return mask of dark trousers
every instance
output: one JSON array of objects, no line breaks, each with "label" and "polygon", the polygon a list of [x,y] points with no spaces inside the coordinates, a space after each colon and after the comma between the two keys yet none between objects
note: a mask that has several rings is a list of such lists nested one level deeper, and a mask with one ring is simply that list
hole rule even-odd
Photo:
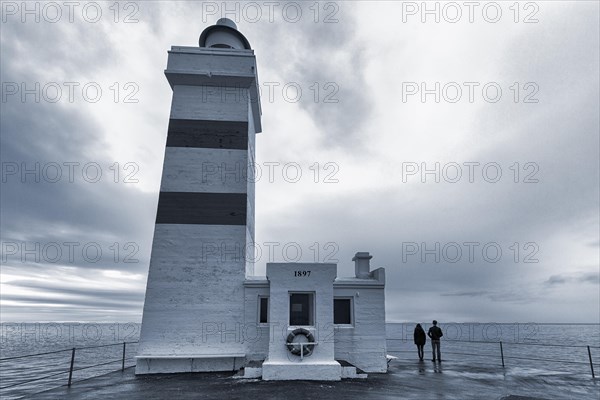
[{"label": "dark trousers", "polygon": [[432,346],[433,358],[435,361],[436,357],[436,349],[437,351],[437,359],[441,360],[441,353],[440,344],[440,340],[431,340]]},{"label": "dark trousers", "polygon": [[418,354],[419,359],[422,360],[423,360],[424,354],[424,345],[417,344]]}]

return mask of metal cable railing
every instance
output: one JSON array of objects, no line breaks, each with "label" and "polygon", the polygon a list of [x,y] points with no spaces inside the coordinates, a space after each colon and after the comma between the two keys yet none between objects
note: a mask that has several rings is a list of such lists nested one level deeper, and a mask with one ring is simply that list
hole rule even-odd
[{"label": "metal cable railing", "polygon": [[[502,367],[505,367],[505,359],[548,362],[583,365],[589,365],[592,378],[595,378],[594,363],[592,357],[591,349],[600,349],[600,346],[572,345],[551,344],[533,343],[528,343],[493,341],[477,341],[455,340],[445,340],[445,342],[454,343],[485,344],[492,344],[499,345],[500,354],[499,354],[502,365]],[[529,357],[509,356],[505,355],[503,345],[506,344],[513,345],[536,346],[550,347],[569,348],[576,348],[587,349],[588,360],[587,362],[570,360]],[[494,354],[471,353],[447,351],[444,351],[445,354],[490,357],[498,357],[498,353]],[[388,338],[387,341],[401,341],[407,343],[410,341],[406,338]],[[389,353],[413,353],[413,351],[405,350],[388,350]]]},{"label": "metal cable railing", "polygon": [[[537,346],[552,347],[559,347],[580,348],[588,348],[600,349],[600,346],[574,345],[551,344],[537,343],[506,342],[496,341],[472,340],[445,339],[444,339],[445,342],[469,343],[471,344],[475,343],[490,344],[496,344],[503,343],[513,345]],[[407,342],[410,340],[406,338],[387,338],[386,341],[402,341]]]},{"label": "metal cable railing", "polygon": [[69,351],[73,350],[71,349],[63,349],[65,350],[60,350],[48,352],[32,354],[12,357],[0,358],[0,361],[5,361],[30,357],[53,354]]},{"label": "metal cable railing", "polygon": [[[506,359],[549,362],[568,364],[589,365],[592,377],[595,378],[594,363],[592,357],[591,349],[600,349],[600,346],[568,345],[552,344],[530,343],[482,341],[448,340],[444,342],[453,343],[486,344],[493,344],[499,346],[499,353],[479,353],[448,351],[444,351],[445,354],[479,357],[498,357],[504,368]],[[0,358],[0,362],[61,353],[71,352],[69,368],[43,376],[14,383],[5,386],[1,386],[0,390],[11,388],[56,377],[68,373],[67,386],[71,386],[75,382],[73,378],[73,373],[78,371],[87,370],[96,367],[104,366],[120,362],[121,366],[120,370],[124,372],[127,358],[126,354],[127,344],[138,344],[137,340],[132,342],[124,342],[101,345],[73,348],[19,356],[15,356]],[[505,355],[503,345],[511,345],[538,346],[568,348],[583,348],[587,349],[588,357],[588,362],[558,359],[515,356]],[[77,351],[107,347],[113,346],[122,346],[122,355],[119,359],[115,359],[97,364],[78,367],[76,369],[75,359]],[[409,340],[405,338],[388,338],[387,342],[395,342],[400,341],[404,343],[409,343]],[[397,349],[388,349],[388,353],[413,353],[413,351]]]},{"label": "metal cable railing", "polygon": [[0,387],[0,389],[5,389],[15,387],[21,385],[38,381],[50,378],[56,376],[61,375],[66,373],[68,371],[63,371],[56,373],[37,378],[31,379],[32,380],[23,381],[18,383]]},{"label": "metal cable railing", "polygon": [[[139,343],[136,341],[130,342],[122,342],[109,344],[81,347],[72,347],[74,348],[47,352],[0,358],[0,362],[14,360],[60,353],[71,352],[69,368],[61,371],[40,377],[19,382],[0,387],[0,390],[11,388],[51,378],[68,373],[67,386],[71,386],[74,381],[73,378],[73,372],[85,370],[96,367],[98,367],[120,362],[121,366],[120,370],[124,371],[125,367],[125,363],[129,358],[126,357],[127,345]],[[108,347],[112,347],[113,346],[122,346],[122,356],[121,358],[102,363],[75,368],[75,359],[77,350],[84,350]]]}]

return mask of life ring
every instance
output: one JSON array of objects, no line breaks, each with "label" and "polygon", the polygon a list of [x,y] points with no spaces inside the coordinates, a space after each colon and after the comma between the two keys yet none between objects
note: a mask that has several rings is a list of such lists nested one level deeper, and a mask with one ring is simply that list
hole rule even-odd
[{"label": "life ring", "polygon": [[[315,346],[314,344],[291,344],[296,342],[296,336],[303,336],[306,338],[307,342],[314,343],[315,341],[314,335],[309,331],[302,328],[298,328],[290,333],[287,337],[286,342],[287,348],[292,354],[297,355],[301,355],[306,356],[310,355],[313,351]],[[300,348],[303,347],[303,350]]]}]

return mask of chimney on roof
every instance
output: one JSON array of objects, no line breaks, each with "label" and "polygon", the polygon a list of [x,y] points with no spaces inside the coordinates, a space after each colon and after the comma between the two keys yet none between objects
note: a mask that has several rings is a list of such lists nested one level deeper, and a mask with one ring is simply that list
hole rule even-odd
[{"label": "chimney on roof", "polygon": [[357,252],[351,261],[355,261],[355,274],[356,278],[366,279],[370,278],[370,259],[373,257],[367,252]]}]

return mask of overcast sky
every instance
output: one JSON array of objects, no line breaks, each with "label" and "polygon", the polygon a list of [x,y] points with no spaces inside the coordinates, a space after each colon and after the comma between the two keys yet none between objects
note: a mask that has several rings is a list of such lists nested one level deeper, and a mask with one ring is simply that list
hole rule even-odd
[{"label": "overcast sky", "polygon": [[422,14],[421,2],[357,2],[257,3],[260,7],[231,3],[225,11],[222,2],[180,2],[80,3],[72,9],[30,2],[31,14],[23,13],[21,2],[3,2],[1,30],[1,159],[2,321],[140,321],[150,254],[172,92],[163,73],[171,45],[197,46],[199,33],[223,15],[235,20],[255,51],[262,91],[263,131],[257,138],[257,162],[263,173],[256,186],[256,239],[262,253],[256,264],[257,275],[264,275],[266,261],[338,262],[338,276],[354,275],[352,257],[356,251],[371,251],[373,267],[385,266],[388,321],[527,322],[600,322],[599,211],[599,2],[591,1],[520,2],[480,2],[471,9],[460,3],[427,3],[439,9],[439,24],[434,14]]}]

